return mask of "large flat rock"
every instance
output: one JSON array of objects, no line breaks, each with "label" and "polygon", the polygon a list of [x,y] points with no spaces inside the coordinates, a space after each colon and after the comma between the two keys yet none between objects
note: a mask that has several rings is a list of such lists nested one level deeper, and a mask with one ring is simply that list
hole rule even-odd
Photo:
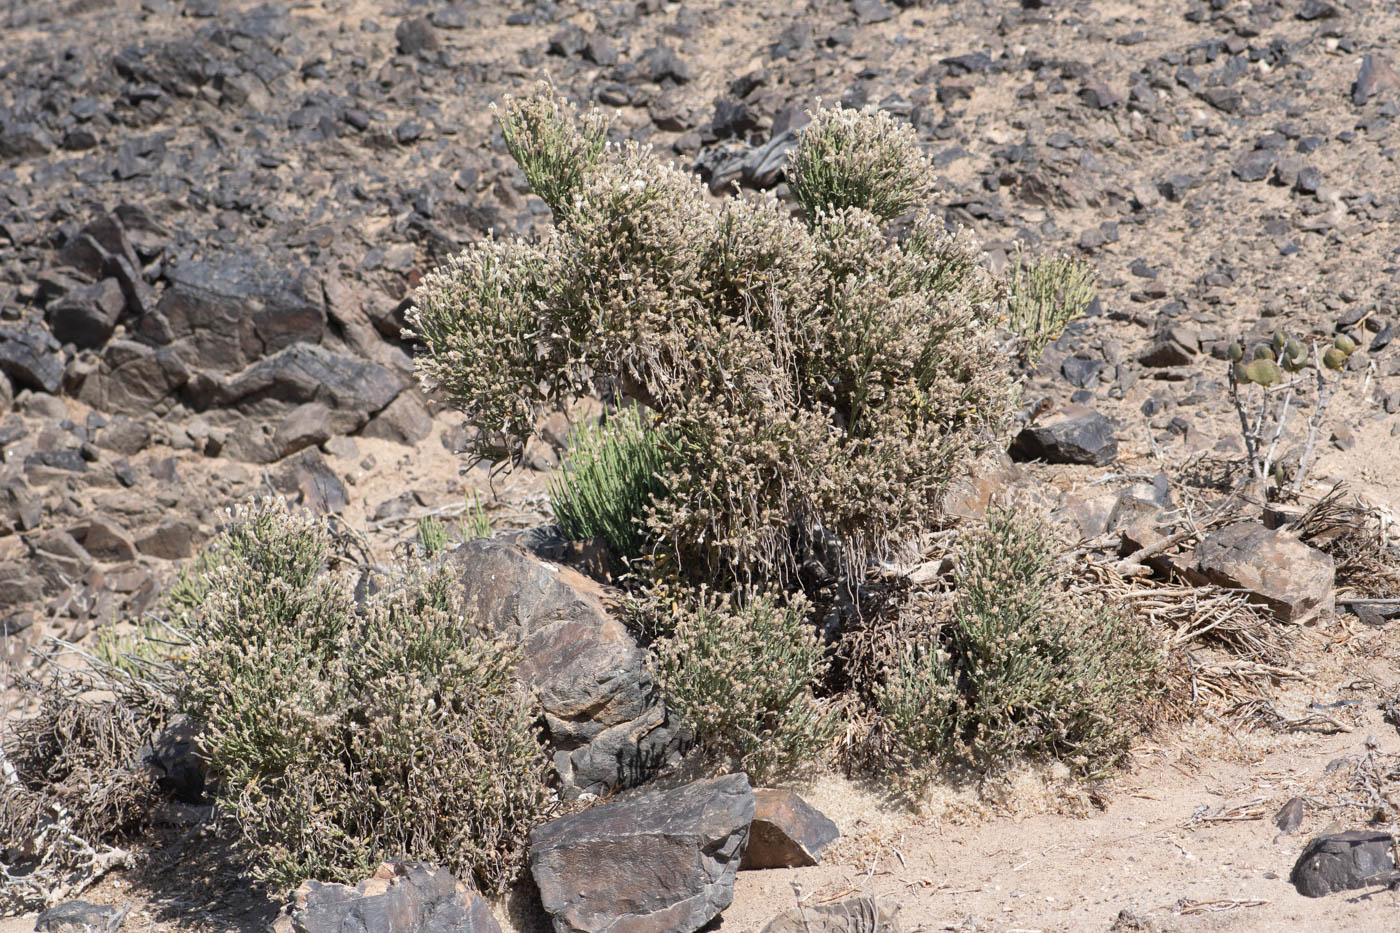
[{"label": "large flat rock", "polygon": [[673,789],[642,794],[629,800],[605,804],[544,824],[531,834],[530,868],[557,933],[689,933],[704,926],[732,902],[734,881],[754,811],[754,800],[746,774],[734,774]]},{"label": "large flat rock", "polygon": [[1194,565],[1196,573],[1213,584],[1247,591],[1251,599],[1268,606],[1281,622],[1301,622],[1334,607],[1334,562],[1330,556],[1301,542],[1284,532],[1270,529],[1257,522],[1248,521],[1232,524],[1208,533],[1196,548]]}]

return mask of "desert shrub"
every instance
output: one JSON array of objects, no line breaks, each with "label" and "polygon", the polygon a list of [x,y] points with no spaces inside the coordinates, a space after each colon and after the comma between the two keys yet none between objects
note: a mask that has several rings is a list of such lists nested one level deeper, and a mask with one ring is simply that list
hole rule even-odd
[{"label": "desert shrub", "polygon": [[1034,366],[1048,344],[1059,338],[1066,324],[1082,316],[1093,301],[1096,293],[1093,274],[1087,265],[1068,257],[1043,257],[1028,261],[1019,252],[1008,274],[1006,301],[1007,323],[1019,340],[1021,356],[1026,363]]},{"label": "desert shrub", "polygon": [[617,412],[604,423],[578,426],[571,432],[562,473],[551,478],[548,486],[552,511],[564,535],[572,540],[603,539],[616,557],[628,560],[642,556],[646,542],[644,523],[653,498],[665,495],[660,475],[665,466],[662,436],[647,423],[641,412],[631,409]]},{"label": "desert shrub", "polygon": [[798,598],[785,605],[774,598],[751,590],[717,595],[703,590],[674,610],[671,634],[653,645],[653,671],[668,703],[695,732],[697,740],[724,768],[745,769],[756,783],[787,777],[823,756],[829,749],[839,726],[834,706],[813,696],[813,687],[824,678],[827,666],[822,643],[805,616],[805,603]]},{"label": "desert shrub", "polygon": [[884,223],[924,204],[934,187],[934,171],[920,151],[913,127],[882,111],[871,113],[848,109],[823,109],[819,105],[790,159],[787,172],[790,189],[809,217],[815,218],[819,213],[858,208]]},{"label": "desert shrub", "polygon": [[816,543],[836,558],[839,573],[861,573],[872,555],[887,553],[930,525],[949,479],[1005,429],[1015,395],[1009,362],[994,336],[989,280],[977,267],[975,245],[924,217],[904,243],[890,242],[881,224],[927,198],[930,168],[907,129],[876,113],[818,110],[793,173],[811,208],[802,220],[772,198],[734,196],[713,204],[700,182],[633,143],[592,148],[599,131],[592,123],[569,138],[563,109],[548,95],[503,108],[523,164],[537,190],[569,193],[552,234],[537,243],[491,240],[473,246],[424,280],[409,316],[411,332],[424,343],[418,374],[482,427],[476,454],[518,457],[544,408],[610,387],[651,409],[670,446],[661,481],[668,493],[646,519],[657,554],[696,582],[787,584]]},{"label": "desert shrub", "polygon": [[1137,622],[1109,607],[1069,592],[1049,531],[1037,521],[1005,511],[993,514],[961,550],[956,594],[937,638],[909,645],[880,698],[880,710],[900,767],[913,778],[905,784],[916,788],[929,760],[955,758],[985,766],[998,766],[1015,757],[1058,757],[1087,775],[1112,764],[1125,750],[1138,706],[1151,689],[1160,651]]},{"label": "desert shrub", "polygon": [[154,775],[145,767],[142,751],[170,713],[168,696],[114,670],[61,671],[42,680],[26,680],[15,685],[39,702],[36,714],[6,722],[0,737],[0,913],[50,906],[83,888],[122,857],[117,847],[146,829],[163,799]]},{"label": "desert shrub", "polygon": [[272,503],[239,511],[218,545],[223,559],[207,573],[205,603],[189,620],[194,647],[183,701],[205,728],[205,742],[226,806],[242,830],[258,876],[283,889],[308,878],[349,882],[361,879],[384,857],[418,857],[472,875],[485,890],[497,892],[519,867],[528,831],[545,804],[544,759],[535,737],[533,707],[513,676],[514,655],[475,629],[447,572],[389,580],[357,613],[344,581],[323,568],[332,545],[321,522]]}]

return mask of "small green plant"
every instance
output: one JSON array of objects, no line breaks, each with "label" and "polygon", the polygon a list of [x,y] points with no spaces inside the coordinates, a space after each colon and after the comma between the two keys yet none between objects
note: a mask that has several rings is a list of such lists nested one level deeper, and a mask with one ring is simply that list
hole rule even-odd
[{"label": "small green plant", "polygon": [[[1338,334],[1324,350],[1315,340],[1306,343],[1279,329],[1269,341],[1255,344],[1247,361],[1243,343],[1231,343],[1228,348],[1230,396],[1240,421],[1254,492],[1261,498],[1296,497],[1301,491],[1311,465],[1312,452],[1331,399],[1342,382],[1347,362],[1357,345],[1347,334]],[[1307,438],[1292,474],[1292,484],[1278,454],[1292,407],[1307,393],[1308,379],[1302,374],[1311,364],[1314,378]]]},{"label": "small green plant", "polygon": [[551,478],[548,486],[552,510],[563,534],[571,540],[603,539],[616,557],[626,561],[641,557],[647,545],[644,522],[653,499],[666,494],[661,477],[666,465],[663,439],[637,408],[618,411],[601,424],[577,426],[570,435],[562,472]]},{"label": "small green plant", "polygon": [[1045,257],[1028,261],[1019,252],[1007,277],[1006,309],[1008,325],[1019,341],[1021,358],[1030,366],[1038,361],[1046,346],[1058,338],[1068,323],[1082,316],[1093,301],[1096,293],[1093,273],[1086,265],[1068,257]]},{"label": "small green plant", "polygon": [[92,654],[103,663],[130,676],[146,676],[153,666],[166,665],[183,655],[187,646],[179,636],[154,619],[146,618],[136,623],[133,631],[120,631],[113,627],[107,627],[99,632],[92,645]]},{"label": "small green plant", "polygon": [[473,490],[465,502],[465,507],[461,518],[458,523],[459,531],[464,541],[470,541],[489,538],[493,536],[490,520],[481,502],[477,491]]},{"label": "small green plant", "polygon": [[416,529],[416,536],[420,551],[426,559],[431,559],[446,550],[448,543],[448,537],[447,526],[438,517],[429,515],[419,518]]},{"label": "small green plant", "polygon": [[955,601],[936,639],[909,645],[878,702],[904,788],[916,792],[929,777],[929,761],[960,760],[995,768],[1017,757],[1056,757],[1091,775],[1113,764],[1126,749],[1136,710],[1151,689],[1160,651],[1132,618],[1069,593],[1047,528],[1007,511],[993,514],[961,551]]},{"label": "small green plant", "polygon": [[356,882],[387,857],[422,858],[471,875],[484,890],[497,893],[520,867],[529,830],[546,806],[545,762],[534,732],[534,706],[513,675],[514,651],[484,635],[467,616],[458,589],[446,571],[389,579],[359,612],[348,594],[348,583],[325,569],[332,543],[322,522],[271,503],[239,510],[216,546],[222,559],[205,574],[206,600],[187,617],[194,646],[183,696],[186,709],[200,722],[222,802],[241,828],[258,877],[283,890],[307,879]]},{"label": "small green plant", "polygon": [[805,614],[805,603],[796,598],[785,606],[770,596],[750,591],[717,595],[701,590],[698,596],[675,608],[671,634],[654,644],[653,671],[670,707],[694,730],[698,741],[724,768],[744,769],[756,783],[789,777],[828,752],[840,725],[832,704],[814,697],[813,688],[825,677],[828,665],[820,639]]}]

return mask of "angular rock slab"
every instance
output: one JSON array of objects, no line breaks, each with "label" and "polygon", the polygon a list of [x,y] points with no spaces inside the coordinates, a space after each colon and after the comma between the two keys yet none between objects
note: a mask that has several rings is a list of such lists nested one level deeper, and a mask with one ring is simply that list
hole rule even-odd
[{"label": "angular rock slab", "polygon": [[294,894],[289,914],[280,917],[272,926],[273,933],[448,933],[502,933],[485,900],[471,887],[446,870],[411,861],[383,862],[372,876],[356,886],[305,881]]},{"label": "angular rock slab", "polygon": [[754,797],[744,773],[691,783],[678,789],[646,793],[625,801],[603,804],[540,826],[531,835],[530,868],[557,933],[690,933],[704,926],[732,902],[735,876],[754,813]]},{"label": "angular rock slab", "polygon": [[1064,463],[1103,466],[1117,458],[1118,448],[1113,425],[1104,415],[1083,406],[1070,404],[1028,426],[1019,433],[1012,444],[1012,453],[1018,459],[1038,459],[1053,463]]},{"label": "angular rock slab", "polygon": [[129,906],[117,907],[105,905],[96,905],[80,900],[75,900],[47,909],[37,917],[34,928],[39,933],[114,933],[121,928],[124,919],[129,910]]},{"label": "angular rock slab", "polygon": [[1314,838],[1305,846],[1288,879],[1303,896],[1320,897],[1335,892],[1360,888],[1372,883],[1373,876],[1385,876],[1395,868],[1392,853],[1393,838],[1386,832],[1366,830],[1355,830]]},{"label": "angular rock slab", "polygon": [[1334,607],[1334,563],[1332,557],[1303,543],[1281,531],[1272,530],[1257,522],[1245,521],[1223,527],[1207,534],[1195,550],[1194,567],[1197,574],[1213,584],[1249,591],[1251,599],[1269,607],[1280,622],[1301,622]]},{"label": "angular rock slab", "polygon": [[822,851],[841,835],[835,823],[792,791],[784,789],[765,789],[754,789],[755,811],[747,846],[740,866],[741,870],[812,866],[820,863]]},{"label": "angular rock slab", "polygon": [[795,908],[773,917],[762,929],[762,933],[899,933],[897,914],[900,906],[891,901],[864,896],[848,899],[832,904]]},{"label": "angular rock slab", "polygon": [[605,609],[603,587],[575,571],[543,561],[513,545],[500,541],[485,540],[466,543],[443,558],[462,582],[468,605],[478,622],[521,646],[522,658],[517,674],[537,693],[545,713],[546,739],[567,798],[586,792],[602,795],[638,784],[650,777],[681,744],[677,729],[670,722],[645,662],[645,655],[624,626]]}]

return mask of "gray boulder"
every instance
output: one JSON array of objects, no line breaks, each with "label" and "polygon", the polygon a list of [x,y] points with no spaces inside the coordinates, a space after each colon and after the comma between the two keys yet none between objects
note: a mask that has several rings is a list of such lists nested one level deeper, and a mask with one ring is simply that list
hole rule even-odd
[{"label": "gray boulder", "polygon": [[480,623],[520,646],[523,656],[517,673],[536,692],[544,710],[545,738],[567,798],[586,792],[602,795],[644,782],[680,749],[680,735],[669,719],[645,662],[645,654],[622,624],[607,610],[608,590],[577,572],[542,560],[502,540],[470,541],[443,558],[462,582],[468,603]]},{"label": "gray boulder", "polygon": [[502,933],[485,900],[471,887],[446,870],[411,861],[383,862],[372,876],[354,887],[305,881],[294,894],[289,911],[272,925],[272,933]]},{"label": "gray boulder", "polygon": [[557,933],[689,933],[704,926],[732,902],[734,880],[754,810],[754,799],[745,774],[734,774],[670,790],[650,792],[625,801],[599,805],[538,827],[531,835],[530,868]]},{"label": "gray boulder", "polygon": [[1305,847],[1291,873],[1290,880],[1301,895],[1309,897],[1321,897],[1334,892],[1356,889],[1372,884],[1394,881],[1395,866],[1391,853],[1393,839],[1388,833],[1370,830],[1355,830],[1313,838]]},{"label": "gray boulder", "polygon": [[762,933],[899,933],[898,905],[891,901],[862,896],[848,899],[831,904],[798,907],[775,916],[762,928]]}]

